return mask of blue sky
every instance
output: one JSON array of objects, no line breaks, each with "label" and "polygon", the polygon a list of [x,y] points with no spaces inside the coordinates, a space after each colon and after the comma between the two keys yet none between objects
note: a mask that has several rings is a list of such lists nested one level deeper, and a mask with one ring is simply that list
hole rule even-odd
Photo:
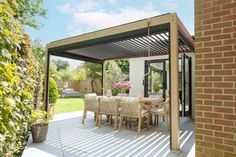
[{"label": "blue sky", "polygon": [[[109,27],[125,23],[142,19],[149,17],[172,12],[176,12],[187,28],[189,32],[193,35],[194,31],[194,0],[45,0],[45,6],[48,10],[48,15],[46,19],[39,19],[43,26],[39,30],[25,29],[30,35],[32,39],[38,38],[44,45],[50,42],[68,37]],[[71,63],[74,62],[71,66],[75,66],[75,62],[76,61],[71,61]]]}]

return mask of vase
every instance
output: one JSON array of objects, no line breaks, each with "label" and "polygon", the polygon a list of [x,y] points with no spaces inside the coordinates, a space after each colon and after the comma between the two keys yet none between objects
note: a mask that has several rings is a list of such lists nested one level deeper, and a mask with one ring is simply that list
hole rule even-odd
[{"label": "vase", "polygon": [[126,91],[126,89],[121,89],[120,94],[119,92],[118,96],[127,96]]}]

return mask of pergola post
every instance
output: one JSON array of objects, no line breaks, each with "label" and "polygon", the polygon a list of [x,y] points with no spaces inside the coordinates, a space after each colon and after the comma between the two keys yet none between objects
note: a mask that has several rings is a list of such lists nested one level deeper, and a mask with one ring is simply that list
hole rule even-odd
[{"label": "pergola post", "polygon": [[45,55],[46,56],[45,61],[46,61],[45,68],[45,72],[44,87],[44,99],[45,111],[48,112],[49,94],[49,74],[50,58],[50,54],[48,53],[48,49],[46,46],[46,50]]},{"label": "pergola post", "polygon": [[171,18],[170,27],[170,46],[169,59],[170,67],[169,65],[170,79],[170,150],[172,151],[179,152],[180,150],[180,137],[179,132],[180,128],[179,123],[179,93],[178,82],[179,84],[178,78],[179,80],[178,75],[179,71],[178,70],[179,65],[178,62],[178,30],[177,19],[176,14],[172,14]]},{"label": "pergola post", "polygon": [[181,78],[182,76],[181,80],[182,78],[181,83],[182,81],[181,85],[182,83],[181,89],[182,93],[181,91],[181,101],[182,99],[181,104],[181,109],[182,107],[181,114],[183,118],[185,115],[184,116],[185,112],[184,114],[185,110],[184,108],[185,98],[185,71],[184,73],[185,69],[185,57],[183,53],[181,56]]}]

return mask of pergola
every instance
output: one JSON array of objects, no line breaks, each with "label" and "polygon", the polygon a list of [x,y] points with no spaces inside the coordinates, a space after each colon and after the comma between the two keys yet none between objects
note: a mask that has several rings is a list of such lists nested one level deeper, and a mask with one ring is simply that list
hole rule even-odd
[{"label": "pergola", "polygon": [[106,60],[110,60],[126,58],[132,58],[150,56],[169,55],[169,69],[170,75],[169,80],[170,86],[170,149],[177,152],[180,151],[180,141],[179,132],[180,128],[179,123],[179,110],[178,71],[178,53],[188,53],[194,51],[194,44],[193,39],[183,24],[175,13],[170,13],[130,23],[125,24],[118,26],[72,37],[49,43],[46,47],[46,67],[44,95],[46,110],[48,109],[48,89],[49,71],[50,55],[58,56],[86,61],[97,63],[103,65],[103,75],[105,68],[104,63]]}]

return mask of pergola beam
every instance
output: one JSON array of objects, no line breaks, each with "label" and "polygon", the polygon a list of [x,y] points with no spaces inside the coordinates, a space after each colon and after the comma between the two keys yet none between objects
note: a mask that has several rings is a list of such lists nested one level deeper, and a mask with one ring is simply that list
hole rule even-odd
[{"label": "pergola beam", "polygon": [[69,45],[78,43],[79,42],[83,42],[101,38],[109,36],[111,36],[119,34],[125,34],[129,32],[142,29],[146,29],[147,27],[148,21],[150,27],[155,27],[155,26],[169,23],[170,16],[173,14],[165,14],[163,15],[158,15],[160,16],[153,17],[146,19],[117,26],[89,33],[87,33],[80,35],[53,42],[49,43],[48,46],[49,49],[60,47],[65,45]]},{"label": "pergola beam", "polygon": [[51,55],[61,57],[73,59],[78,60],[82,60],[88,62],[96,63],[99,64],[103,63],[103,60],[97,59],[90,57],[88,57],[72,53],[68,52],[58,53],[53,53],[47,52]]}]

